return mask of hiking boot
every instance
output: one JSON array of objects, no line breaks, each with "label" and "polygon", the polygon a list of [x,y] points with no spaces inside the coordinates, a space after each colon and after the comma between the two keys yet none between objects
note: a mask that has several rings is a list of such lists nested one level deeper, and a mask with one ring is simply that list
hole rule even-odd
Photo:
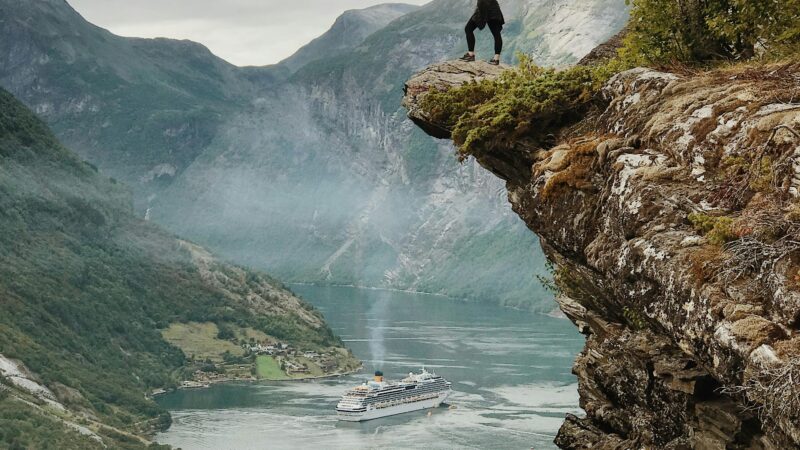
[{"label": "hiking boot", "polygon": [[467,62],[474,62],[476,59],[475,55],[470,55],[469,53],[465,53],[459,60]]},{"label": "hiking boot", "polygon": [[487,62],[491,65],[498,65],[500,64],[500,60],[498,59],[494,59],[494,58]]}]

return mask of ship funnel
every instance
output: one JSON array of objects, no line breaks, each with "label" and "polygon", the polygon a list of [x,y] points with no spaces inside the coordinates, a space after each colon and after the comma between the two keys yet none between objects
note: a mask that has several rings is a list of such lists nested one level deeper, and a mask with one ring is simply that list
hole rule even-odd
[{"label": "ship funnel", "polygon": [[374,381],[378,382],[382,382],[384,378],[383,373],[382,371],[376,371],[374,375]]}]

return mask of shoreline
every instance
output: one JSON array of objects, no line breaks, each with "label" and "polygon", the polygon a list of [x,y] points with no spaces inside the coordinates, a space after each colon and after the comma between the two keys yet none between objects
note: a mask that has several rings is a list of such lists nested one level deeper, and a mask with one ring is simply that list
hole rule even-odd
[{"label": "shoreline", "polygon": [[336,284],[313,282],[306,282],[296,281],[294,282],[284,282],[284,286],[291,287],[292,285],[303,286],[308,286],[322,288],[328,287],[341,288],[348,288],[401,293],[438,297],[460,302],[469,303],[480,303],[492,305],[505,309],[536,314],[546,315],[557,318],[563,318],[551,315],[561,308],[553,298],[553,302],[554,309],[549,310],[541,309],[543,310],[496,304],[490,301],[469,297],[456,297],[440,293],[434,293],[409,289],[403,289],[382,287],[366,286],[350,284]]},{"label": "shoreline", "polygon": [[326,283],[314,282],[304,282],[298,281],[296,282],[285,282],[284,284],[288,286],[296,285],[303,286],[324,287],[347,288],[392,292],[431,296],[445,298],[463,302],[480,301],[480,300],[462,297],[454,297],[446,294],[421,291],[410,289],[405,289],[359,285],[351,284]]},{"label": "shoreline", "polygon": [[146,394],[147,398],[153,399],[156,397],[182,390],[205,389],[209,388],[213,385],[220,384],[238,382],[248,383],[269,382],[296,382],[336,378],[357,373],[364,368],[363,364],[356,369],[348,371],[314,376],[306,376],[298,378],[272,379],[242,378],[224,378],[212,380],[205,382],[183,381],[182,383],[190,382],[196,384],[190,385],[181,385],[172,389],[157,389]]}]

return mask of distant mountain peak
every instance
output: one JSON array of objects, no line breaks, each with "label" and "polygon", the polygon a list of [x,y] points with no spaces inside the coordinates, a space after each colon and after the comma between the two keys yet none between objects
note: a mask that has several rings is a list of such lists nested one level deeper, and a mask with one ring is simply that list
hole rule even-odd
[{"label": "distant mountain peak", "polygon": [[300,49],[294,54],[279,64],[294,72],[313,61],[338,55],[354,49],[362,43],[368,36],[381,29],[396,19],[420,8],[415,5],[400,3],[385,3],[362,9],[353,9],[343,12],[335,21],[329,30],[322,35]]}]

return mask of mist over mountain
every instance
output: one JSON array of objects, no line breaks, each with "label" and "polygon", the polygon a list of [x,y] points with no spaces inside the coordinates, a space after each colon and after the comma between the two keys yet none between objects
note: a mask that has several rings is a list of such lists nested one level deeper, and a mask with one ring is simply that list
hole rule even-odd
[{"label": "mist over mountain", "polygon": [[[1,83],[42,116],[65,142],[106,173],[133,185],[138,212],[237,261],[267,270],[285,280],[348,284],[409,289],[485,299],[515,306],[542,307],[543,290],[528,267],[544,266],[536,240],[507,206],[504,184],[473,163],[456,164],[451,144],[434,140],[412,127],[398,107],[404,81],[417,69],[463,52],[463,26],[474,8],[470,0],[436,0],[420,8],[394,4],[343,14],[330,31],[281,64],[263,68],[235,68],[196,44],[183,41],[120,38],[86,22],[62,0],[35,0],[21,5],[11,0],[0,0]],[[531,54],[540,64],[555,65],[573,62],[622,27],[628,17],[624,0],[596,0],[577,3],[564,0],[515,0],[502,2],[508,22],[504,31],[507,60],[517,51]],[[491,38],[485,32],[479,36],[479,55],[488,58]]]}]

